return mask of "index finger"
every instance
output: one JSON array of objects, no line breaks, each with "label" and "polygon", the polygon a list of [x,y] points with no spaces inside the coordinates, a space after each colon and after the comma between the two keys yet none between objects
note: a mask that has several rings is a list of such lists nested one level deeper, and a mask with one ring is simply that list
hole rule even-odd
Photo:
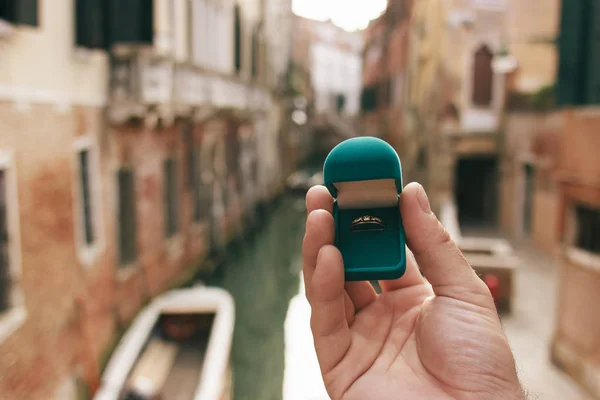
[{"label": "index finger", "polygon": [[315,210],[322,209],[327,211],[332,214],[333,210],[333,199],[326,187],[321,185],[317,185],[309,189],[306,196],[306,206],[308,215]]}]

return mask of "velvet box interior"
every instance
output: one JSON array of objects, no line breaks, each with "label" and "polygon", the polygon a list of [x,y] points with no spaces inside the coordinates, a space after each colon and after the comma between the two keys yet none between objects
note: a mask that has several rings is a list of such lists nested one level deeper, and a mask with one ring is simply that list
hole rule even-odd
[{"label": "velvet box interior", "polygon": [[345,279],[349,281],[397,279],[404,274],[406,265],[405,237],[398,202],[402,187],[402,177],[400,160],[394,149],[384,141],[374,137],[360,137],[346,140],[334,148],[327,157],[324,166],[324,178],[326,186],[334,198],[335,244],[340,251],[344,261]]}]

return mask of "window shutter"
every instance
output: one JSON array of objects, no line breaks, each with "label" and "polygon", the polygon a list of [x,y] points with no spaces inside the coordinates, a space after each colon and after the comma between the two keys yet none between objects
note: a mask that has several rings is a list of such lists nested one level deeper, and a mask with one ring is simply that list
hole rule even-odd
[{"label": "window shutter", "polygon": [[255,27],[253,31],[252,37],[251,50],[252,54],[251,55],[251,73],[252,77],[258,77],[258,70],[259,44],[258,27]]},{"label": "window shutter", "polygon": [[234,59],[235,71],[240,72],[242,68],[242,33],[241,20],[240,9],[237,4],[234,9]]},{"label": "window shutter", "polygon": [[15,15],[15,0],[0,0],[0,18],[5,20],[6,21],[14,23]]},{"label": "window shutter", "polygon": [[588,54],[587,67],[587,77],[585,86],[587,103],[594,104],[600,104],[600,2],[596,1],[591,1],[589,12],[585,13],[589,19],[588,22],[588,31],[587,33],[588,45],[586,53]]},{"label": "window shutter", "polygon": [[117,43],[142,44],[152,44],[154,33],[154,9],[153,0],[110,0],[110,4],[108,12],[108,44],[111,45]]},{"label": "window shutter", "polygon": [[560,105],[573,105],[582,104],[584,100],[582,90],[584,67],[582,39],[584,31],[582,25],[585,0],[563,0],[561,14],[561,27],[559,41],[559,61],[558,84],[557,103]]},{"label": "window shutter", "polygon": [[14,22],[18,24],[28,25],[33,26],[38,26],[38,0],[17,0],[15,7],[16,17]]},{"label": "window shutter", "polygon": [[75,42],[77,46],[95,49],[102,49],[106,48],[105,31],[106,8],[104,4],[103,0],[76,0],[75,9]]},{"label": "window shutter", "polygon": [[4,19],[9,22],[16,24],[28,25],[33,26],[38,26],[39,23],[38,18],[38,0],[0,0],[0,18]]}]

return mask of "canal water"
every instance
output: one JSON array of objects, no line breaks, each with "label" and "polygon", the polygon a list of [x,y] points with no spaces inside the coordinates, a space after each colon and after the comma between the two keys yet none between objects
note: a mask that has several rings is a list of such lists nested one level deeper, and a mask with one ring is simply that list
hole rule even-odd
[{"label": "canal water", "polygon": [[288,195],[273,205],[264,218],[260,220],[258,229],[241,240],[239,244],[228,250],[225,261],[216,274],[208,280],[207,284],[226,288],[235,299],[236,311],[236,322],[231,356],[234,376],[234,400],[281,400],[285,365],[284,325],[290,302],[298,293],[301,267],[300,253],[306,212],[304,198]]}]

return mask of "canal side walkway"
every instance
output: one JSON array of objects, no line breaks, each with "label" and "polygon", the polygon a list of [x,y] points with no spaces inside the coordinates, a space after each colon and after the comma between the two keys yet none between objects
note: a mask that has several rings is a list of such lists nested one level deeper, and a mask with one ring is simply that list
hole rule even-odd
[{"label": "canal side walkway", "polygon": [[[283,400],[328,400],[329,396],[326,391],[321,377],[317,357],[314,348],[312,334],[310,328],[310,318],[311,312],[309,303],[305,296],[303,280],[301,276],[299,292],[290,302],[284,327],[285,355],[285,367],[283,385]],[[297,260],[300,265],[302,260]]]},{"label": "canal side walkway", "polygon": [[[501,318],[515,356],[520,380],[532,399],[557,400],[592,400],[572,379],[550,363],[550,342],[553,329],[557,297],[557,268],[554,260],[525,244],[515,244],[515,252],[520,260],[520,266],[516,276],[516,287],[512,314]],[[310,307],[304,295],[304,288],[301,282],[297,295],[291,300],[285,322],[285,364],[283,394],[283,400],[329,400],[322,381],[310,331]],[[298,268],[302,261],[297,258]]]}]

